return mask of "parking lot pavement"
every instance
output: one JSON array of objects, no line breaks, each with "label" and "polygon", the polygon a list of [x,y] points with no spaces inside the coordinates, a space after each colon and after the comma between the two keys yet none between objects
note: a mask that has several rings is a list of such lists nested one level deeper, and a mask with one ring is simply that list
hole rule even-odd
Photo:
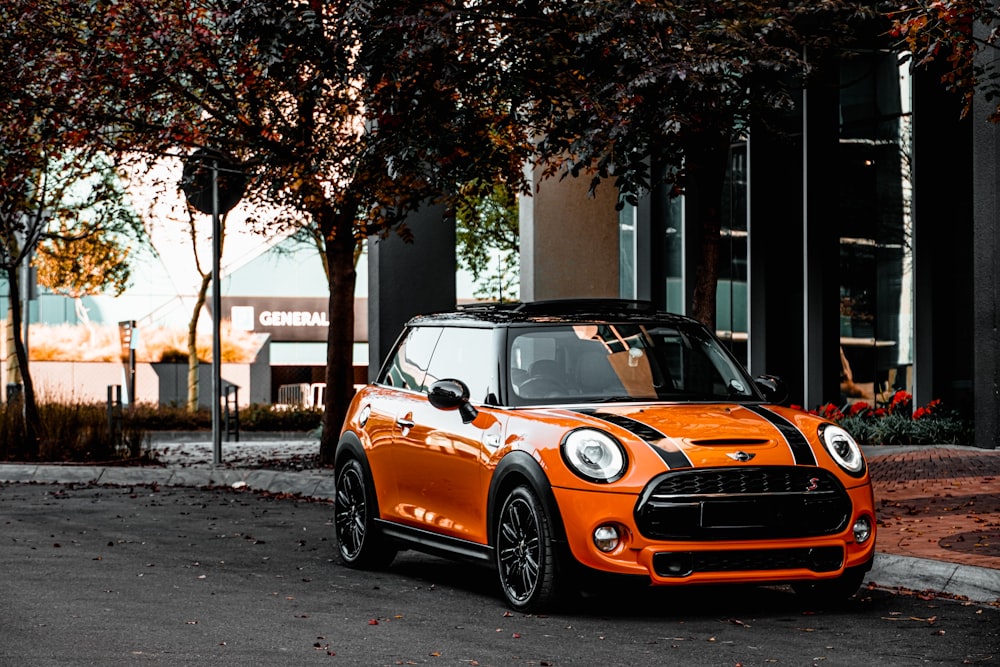
[{"label": "parking lot pavement", "polygon": [[[957,446],[925,447],[878,447],[866,449],[878,510],[878,554],[868,581],[877,586],[964,597],[974,601],[1000,605],[1000,451]],[[158,466],[108,466],[0,464],[0,483],[13,482],[101,484],[154,484],[176,486],[228,486],[332,500],[334,488],[331,471],[318,464],[319,440],[299,437],[223,443],[219,463],[215,465],[213,444],[205,440],[166,440],[153,443],[152,447]]]}]

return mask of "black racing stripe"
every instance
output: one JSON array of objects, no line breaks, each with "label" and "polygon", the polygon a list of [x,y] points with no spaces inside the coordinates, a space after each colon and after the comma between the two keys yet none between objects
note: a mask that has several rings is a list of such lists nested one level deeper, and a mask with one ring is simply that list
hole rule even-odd
[{"label": "black racing stripe", "polygon": [[762,406],[747,405],[746,407],[768,421],[777,428],[785,439],[792,453],[796,465],[817,465],[816,457],[804,434],[789,421],[783,417]]},{"label": "black racing stripe", "polygon": [[592,409],[580,409],[579,413],[588,415],[616,425],[630,432],[646,442],[660,457],[669,469],[679,469],[692,467],[692,463],[684,453],[664,434],[646,424],[626,416]]}]

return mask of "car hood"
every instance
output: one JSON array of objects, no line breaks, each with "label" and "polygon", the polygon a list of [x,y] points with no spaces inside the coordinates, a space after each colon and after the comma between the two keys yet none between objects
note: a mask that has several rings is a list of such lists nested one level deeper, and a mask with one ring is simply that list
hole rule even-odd
[{"label": "car hood", "polygon": [[818,465],[807,431],[801,429],[807,421],[815,434],[815,421],[806,415],[760,405],[725,403],[715,404],[600,406],[581,408],[578,412],[622,428],[654,450],[670,468],[732,465],[736,463],[758,465]]}]

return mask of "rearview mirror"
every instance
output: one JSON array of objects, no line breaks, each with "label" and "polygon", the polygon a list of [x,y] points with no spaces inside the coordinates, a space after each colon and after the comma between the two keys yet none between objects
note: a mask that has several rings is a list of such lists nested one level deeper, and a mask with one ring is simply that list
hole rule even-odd
[{"label": "rearview mirror", "polygon": [[783,404],[788,398],[788,392],[786,384],[781,378],[770,375],[761,375],[754,379],[755,384],[762,393],[767,401],[776,404]]},{"label": "rearview mirror", "polygon": [[432,384],[429,389],[428,396],[430,404],[439,409],[448,411],[458,409],[463,423],[471,423],[479,413],[469,402],[469,389],[462,381],[455,379],[442,379]]}]

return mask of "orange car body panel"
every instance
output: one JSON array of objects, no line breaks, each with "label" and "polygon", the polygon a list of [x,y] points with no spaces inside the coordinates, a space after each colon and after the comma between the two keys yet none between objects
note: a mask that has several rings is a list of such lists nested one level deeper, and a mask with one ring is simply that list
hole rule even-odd
[{"label": "orange car body panel", "polygon": [[[833,579],[846,568],[865,564],[874,556],[875,534],[862,545],[854,543],[852,526],[858,517],[867,516],[875,532],[874,502],[868,473],[853,477],[837,466],[820,441],[816,430],[824,420],[798,410],[773,406],[748,407],[737,403],[682,403],[616,404],[496,409],[480,406],[476,420],[464,425],[457,411],[441,411],[431,406],[426,394],[371,385],[357,393],[343,429],[359,436],[371,465],[381,519],[482,545],[488,545],[490,520],[487,513],[491,477],[502,459],[514,451],[525,451],[538,463],[553,491],[572,555],[585,566],[608,572],[648,575],[655,584],[747,582]],[[685,456],[693,469],[810,465],[832,472],[846,489],[852,512],[842,532],[810,538],[692,541],[654,540],[641,536],[633,517],[640,495],[653,478],[669,471],[668,456]],[[837,547],[844,550],[842,569],[818,573],[807,569],[696,573],[688,577],[658,577],[651,563],[654,553],[668,552]],[[593,483],[573,473],[563,461],[559,443],[570,430],[582,427],[598,428],[620,440],[628,455],[626,474],[612,483]],[[593,545],[593,529],[608,522],[622,527],[624,540],[614,553],[603,553]],[[653,442],[618,424],[623,419],[642,423],[667,437]],[[798,453],[770,416],[793,426],[801,436]],[[363,407],[377,404],[364,424],[357,419]],[[748,463],[733,459],[738,451],[751,458]]]}]

